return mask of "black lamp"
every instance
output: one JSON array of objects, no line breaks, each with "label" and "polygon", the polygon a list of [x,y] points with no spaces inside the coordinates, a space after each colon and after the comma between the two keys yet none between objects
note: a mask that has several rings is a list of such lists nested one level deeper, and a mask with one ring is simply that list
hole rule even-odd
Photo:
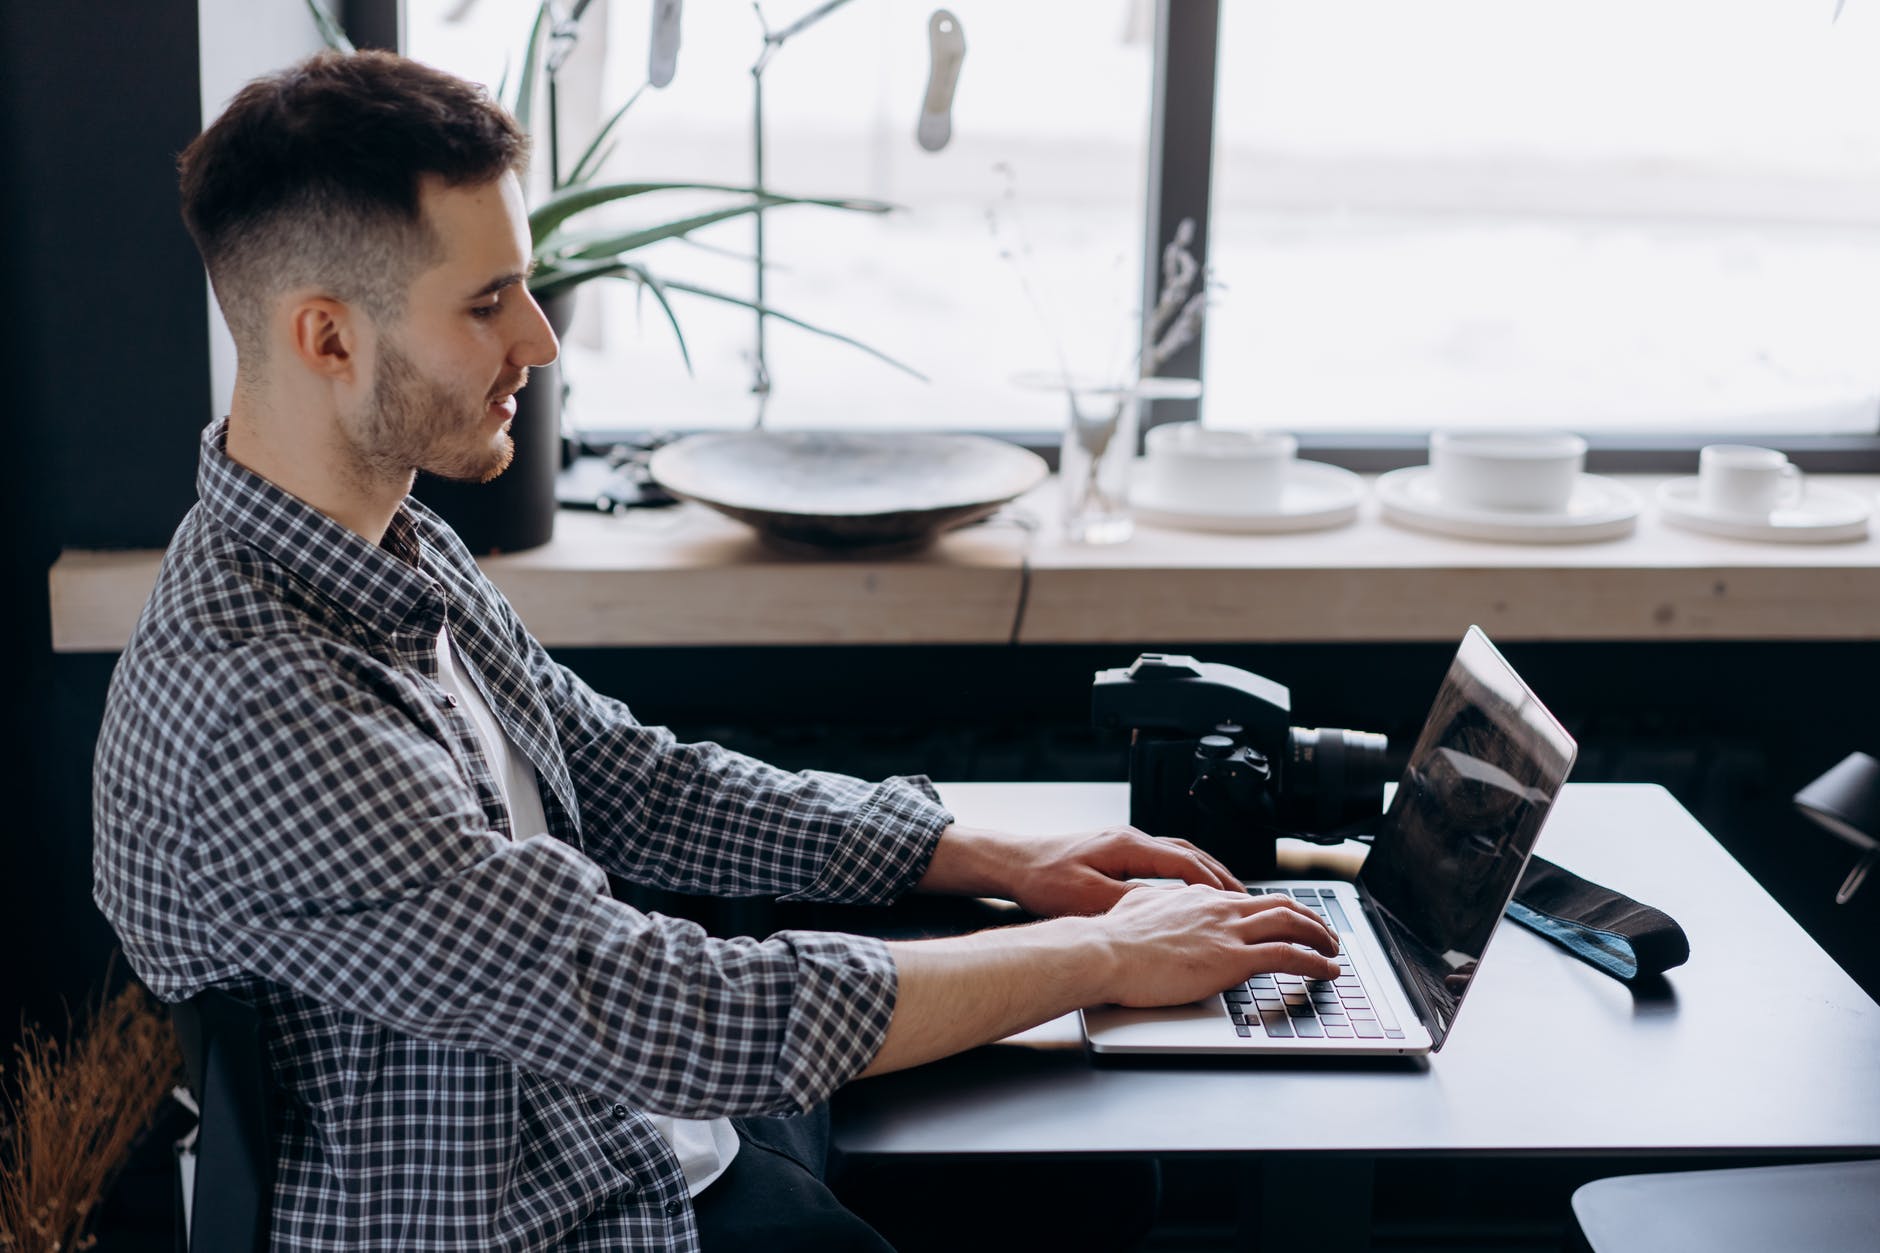
[{"label": "black lamp", "polygon": [[1861,850],[1860,858],[1837,893],[1836,902],[1843,905],[1851,899],[1880,855],[1880,842],[1875,833],[1880,831],[1880,762],[1865,753],[1855,752],[1798,792],[1793,798],[1797,807],[1813,821]]}]

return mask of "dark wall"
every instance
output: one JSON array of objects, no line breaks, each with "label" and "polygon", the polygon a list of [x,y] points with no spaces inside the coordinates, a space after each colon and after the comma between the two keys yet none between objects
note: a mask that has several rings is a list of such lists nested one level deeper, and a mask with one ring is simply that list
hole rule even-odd
[{"label": "dark wall", "polygon": [[5,838],[8,904],[0,933],[10,957],[0,999],[0,1021],[13,1022],[21,1005],[53,1018],[61,996],[81,997],[102,971],[106,951],[90,921],[87,831],[72,820],[89,748],[71,724],[85,715],[60,699],[50,648],[46,572],[61,544],[98,547],[162,545],[193,496],[194,438],[210,409],[205,288],[197,259],[175,211],[174,156],[199,130],[196,9],[192,0],[109,0],[90,5],[0,4],[0,125],[5,126],[4,235],[7,257],[5,411],[10,419],[1,498],[8,534],[4,574],[12,655],[23,663],[9,685],[8,736],[20,803]]}]

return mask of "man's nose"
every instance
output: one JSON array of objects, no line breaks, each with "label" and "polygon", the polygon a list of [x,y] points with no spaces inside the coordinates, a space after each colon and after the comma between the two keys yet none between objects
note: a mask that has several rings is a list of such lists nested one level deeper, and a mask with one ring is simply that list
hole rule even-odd
[{"label": "man's nose", "polygon": [[533,368],[546,365],[556,360],[559,354],[559,341],[546,315],[532,292],[527,292],[527,307],[528,315],[524,333],[512,348],[509,358],[517,364]]}]

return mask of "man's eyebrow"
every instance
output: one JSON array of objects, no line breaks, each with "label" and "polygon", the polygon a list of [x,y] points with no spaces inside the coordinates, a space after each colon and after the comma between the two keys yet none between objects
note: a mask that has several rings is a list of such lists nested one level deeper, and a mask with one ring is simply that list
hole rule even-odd
[{"label": "man's eyebrow", "polygon": [[536,268],[536,261],[532,259],[524,270],[505,273],[494,278],[466,298],[473,300],[496,293],[513,285],[526,281]]}]

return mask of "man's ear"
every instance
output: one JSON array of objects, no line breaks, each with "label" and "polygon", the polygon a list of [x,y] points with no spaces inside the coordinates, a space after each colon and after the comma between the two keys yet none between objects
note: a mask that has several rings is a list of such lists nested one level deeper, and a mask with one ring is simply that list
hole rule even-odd
[{"label": "man's ear", "polygon": [[317,376],[333,382],[352,382],[356,376],[362,328],[356,311],[344,302],[324,295],[309,295],[295,300],[291,307],[288,330],[292,352],[302,366]]}]

